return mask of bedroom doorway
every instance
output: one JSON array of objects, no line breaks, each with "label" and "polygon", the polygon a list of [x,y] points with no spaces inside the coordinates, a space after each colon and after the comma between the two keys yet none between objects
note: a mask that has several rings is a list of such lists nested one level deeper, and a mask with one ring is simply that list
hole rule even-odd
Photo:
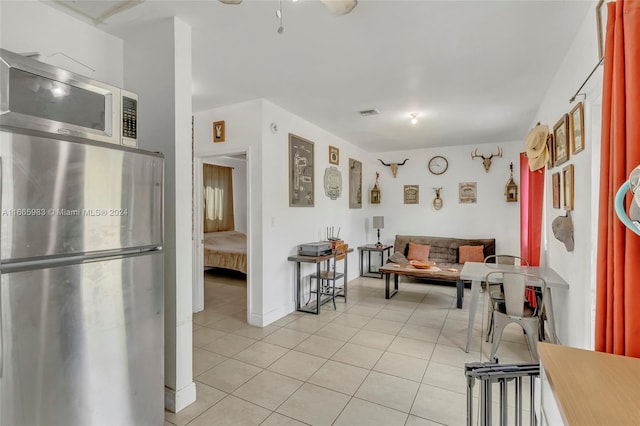
[{"label": "bedroom doorway", "polygon": [[194,223],[197,237],[194,242],[194,274],[193,299],[194,324],[202,325],[206,323],[213,326],[212,322],[219,321],[220,327],[243,327],[248,325],[247,313],[250,288],[247,272],[249,263],[248,248],[249,220],[248,155],[245,151],[227,153],[223,155],[197,157],[194,175]]}]

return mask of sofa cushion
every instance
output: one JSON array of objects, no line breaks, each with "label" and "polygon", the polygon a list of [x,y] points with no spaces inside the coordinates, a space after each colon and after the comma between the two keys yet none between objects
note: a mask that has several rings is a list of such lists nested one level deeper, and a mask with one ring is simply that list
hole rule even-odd
[{"label": "sofa cushion", "polygon": [[396,251],[387,259],[387,263],[388,262],[399,264],[408,264],[410,263],[408,259],[401,252],[397,251]]},{"label": "sofa cushion", "polygon": [[458,263],[463,264],[468,261],[473,262],[483,262],[484,258],[483,245],[466,245],[459,247],[459,259]]},{"label": "sofa cushion", "polygon": [[426,261],[429,260],[429,255],[431,247],[430,245],[419,244],[410,242],[408,244],[408,250],[407,259],[410,260]]}]

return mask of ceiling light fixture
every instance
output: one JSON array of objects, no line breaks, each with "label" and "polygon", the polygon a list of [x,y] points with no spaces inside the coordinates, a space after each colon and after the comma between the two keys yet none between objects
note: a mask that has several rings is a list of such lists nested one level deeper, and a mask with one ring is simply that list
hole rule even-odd
[{"label": "ceiling light fixture", "polygon": [[413,125],[417,124],[418,120],[417,118],[420,114],[415,112],[413,113],[409,113],[410,117],[411,117],[411,121],[412,125]]},{"label": "ceiling light fixture", "polygon": [[282,8],[282,0],[279,0],[279,5],[277,10],[276,11],[276,16],[279,20],[279,26],[277,30],[277,33],[281,35],[284,33],[285,29],[283,25]]}]

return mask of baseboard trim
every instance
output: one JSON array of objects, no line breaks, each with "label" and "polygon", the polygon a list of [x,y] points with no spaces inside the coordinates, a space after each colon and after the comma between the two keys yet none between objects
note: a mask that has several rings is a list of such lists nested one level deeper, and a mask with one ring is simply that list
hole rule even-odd
[{"label": "baseboard trim", "polygon": [[195,382],[191,382],[191,383],[178,391],[165,387],[165,408],[170,411],[176,413],[180,411],[196,401],[196,389]]}]

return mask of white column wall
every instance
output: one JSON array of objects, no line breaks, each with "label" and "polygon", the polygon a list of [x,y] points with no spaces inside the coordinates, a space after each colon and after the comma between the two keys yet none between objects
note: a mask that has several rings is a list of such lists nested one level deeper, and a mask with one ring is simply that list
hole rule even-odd
[{"label": "white column wall", "polygon": [[150,23],[125,36],[124,57],[126,84],[139,95],[139,148],[162,152],[165,157],[165,215],[164,219],[165,305],[165,401],[168,409],[177,412],[195,400],[195,385],[192,378],[192,255],[191,138],[191,28],[178,18],[169,18]]},{"label": "white column wall", "polygon": [[[548,124],[551,131],[554,125],[565,113],[569,113],[578,101],[583,101],[585,109],[585,150],[570,156],[568,162],[547,171],[545,186],[545,224],[546,242],[542,258],[570,284],[570,291],[555,291],[553,298],[556,315],[556,326],[562,344],[587,349],[593,349],[593,313],[597,235],[597,213],[600,158],[600,108],[602,85],[602,66],[588,83],[583,91],[588,96],[579,96],[574,104],[569,104],[569,100],[598,62],[595,7],[594,1],[577,35],[558,70],[531,125],[537,122]],[[566,214],[563,209],[553,209],[552,204],[551,178],[553,173],[559,172],[562,177],[562,169],[569,164],[574,164],[574,209],[572,213],[574,228],[574,252],[567,252],[564,245],[553,236],[550,225],[554,218]]]}]

